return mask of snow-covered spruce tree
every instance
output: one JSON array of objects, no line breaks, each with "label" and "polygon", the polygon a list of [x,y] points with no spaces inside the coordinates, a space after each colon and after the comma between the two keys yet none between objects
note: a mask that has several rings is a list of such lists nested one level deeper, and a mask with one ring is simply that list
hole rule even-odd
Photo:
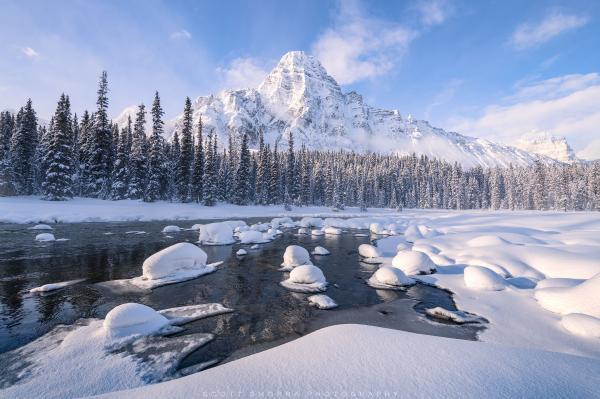
[{"label": "snow-covered spruce tree", "polygon": [[213,131],[211,131],[208,136],[206,143],[206,152],[204,168],[203,189],[203,204],[206,206],[215,206],[217,199],[217,158],[217,150],[216,137]]},{"label": "snow-covered spruce tree", "polygon": [[97,198],[108,198],[110,190],[110,177],[112,166],[112,134],[111,127],[107,112],[108,110],[108,87],[107,74],[104,70],[100,76],[99,87],[97,93],[97,109],[94,118],[94,127],[91,132],[88,164],[89,162],[89,186],[85,190],[89,196]]},{"label": "snow-covered spruce tree", "polygon": [[128,197],[130,170],[129,159],[128,142],[131,135],[132,126],[131,117],[128,117],[127,126],[122,129],[121,130],[117,147],[116,159],[114,164],[113,171],[111,195],[111,199],[116,200],[126,199]]},{"label": "snow-covered spruce tree", "polygon": [[27,104],[18,112],[13,133],[10,139],[10,164],[15,190],[18,195],[31,195],[34,191],[34,175],[33,160],[35,155],[37,143],[37,117],[32,105],[31,99],[28,99]]},{"label": "snow-covered spruce tree", "polygon": [[10,158],[10,139],[12,135],[14,127],[14,117],[10,112],[6,111],[0,113],[0,196],[12,196],[16,194],[16,191],[14,186]]},{"label": "snow-covered spruce tree", "polygon": [[238,166],[235,177],[235,187],[233,197],[233,202],[238,205],[247,205],[249,201],[249,191],[251,168],[250,161],[250,155],[248,147],[248,135],[244,133],[239,153],[239,159]]},{"label": "snow-covered spruce tree", "polygon": [[297,196],[296,187],[296,167],[295,162],[294,143],[294,139],[292,131],[289,131],[288,136],[288,149],[287,154],[286,173],[285,177],[286,183],[286,188],[291,200],[295,202]]},{"label": "snow-covered spruce tree", "polygon": [[202,202],[204,170],[205,159],[203,146],[202,121],[200,116],[198,123],[195,147],[193,157],[193,167],[191,179],[191,192],[192,200],[198,203]]},{"label": "snow-covered spruce tree", "polygon": [[127,197],[130,199],[142,199],[144,195],[144,191],[146,187],[148,165],[146,152],[147,148],[145,128],[145,121],[146,113],[144,104],[140,104],[137,111],[133,131],[130,158],[129,163],[130,175]]},{"label": "snow-covered spruce tree", "polygon": [[265,205],[267,203],[268,173],[268,162],[265,143],[262,130],[259,131],[258,150],[258,156],[256,176],[255,191],[255,204]]},{"label": "snow-covered spruce tree", "polygon": [[145,202],[153,202],[162,198],[164,194],[162,184],[164,170],[163,143],[163,124],[162,117],[164,113],[161,107],[159,94],[156,91],[151,112],[153,124],[152,131],[149,140],[148,175],[147,183],[143,198]]},{"label": "snow-covered spruce tree", "polygon": [[178,199],[182,202],[189,202],[192,198],[192,167],[194,160],[194,154],[192,130],[192,114],[191,101],[189,97],[186,97],[183,116],[183,122],[181,132],[180,154],[177,166],[177,174],[176,178]]},{"label": "snow-covered spruce tree", "polygon": [[280,204],[281,198],[281,190],[280,177],[281,175],[280,170],[279,155],[277,142],[276,141],[272,155],[270,170],[269,191],[269,204]]},{"label": "snow-covered spruce tree", "polygon": [[47,136],[47,147],[44,154],[42,191],[43,199],[55,201],[61,201],[69,199],[73,197],[73,177],[75,170],[73,163],[73,144],[72,121],[69,98],[63,93],[60,98],[53,118],[53,122]]}]

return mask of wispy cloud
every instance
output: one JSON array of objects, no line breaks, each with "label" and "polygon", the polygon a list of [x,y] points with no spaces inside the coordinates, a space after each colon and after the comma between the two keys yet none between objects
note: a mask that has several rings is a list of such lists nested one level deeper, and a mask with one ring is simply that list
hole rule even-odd
[{"label": "wispy cloud", "polygon": [[547,14],[545,18],[535,23],[526,23],[517,27],[510,39],[511,44],[516,48],[520,50],[537,46],[546,42],[559,35],[568,31],[576,29],[585,25],[589,22],[588,16],[570,14],[566,14],[559,11],[555,10]]},{"label": "wispy cloud", "polygon": [[191,33],[188,31],[184,29],[183,29],[170,33],[170,38],[176,40],[184,40],[191,39],[192,37]]},{"label": "wispy cloud", "polygon": [[39,57],[39,53],[37,51],[30,47],[26,47],[21,49],[21,52],[25,55],[30,58],[35,58]]},{"label": "wispy cloud", "polygon": [[421,16],[421,20],[422,24],[426,26],[430,26],[437,25],[442,23],[452,14],[453,10],[453,6],[449,1],[445,0],[437,0],[427,1],[423,0],[418,3],[416,7],[419,12]]},{"label": "wispy cloud", "polygon": [[427,107],[424,113],[424,117],[429,120],[433,111],[437,108],[443,105],[447,104],[453,100],[457,92],[464,82],[462,79],[455,78],[445,83],[441,90],[437,92],[430,103]]},{"label": "wispy cloud", "polygon": [[417,36],[417,32],[401,25],[370,17],[361,8],[358,2],[352,1],[344,1],[339,4],[339,12],[333,27],[328,29],[321,35],[313,46],[313,52],[333,77],[341,84],[349,84],[357,81],[382,75],[390,70],[407,49],[411,41]]},{"label": "wispy cloud", "polygon": [[589,159],[600,158],[600,147],[597,140],[600,123],[600,73],[591,73],[583,75],[577,74],[561,76],[555,78],[518,84],[513,94],[505,98],[498,104],[493,104],[484,108],[480,117],[455,120],[453,130],[466,134],[498,140],[513,145],[525,134],[531,131],[546,131],[552,134],[565,136],[580,156]]},{"label": "wispy cloud", "polygon": [[260,60],[256,58],[237,58],[232,61],[228,67],[221,67],[217,68],[217,73],[221,76],[223,88],[230,89],[255,88],[262,82],[269,72],[268,62]]}]

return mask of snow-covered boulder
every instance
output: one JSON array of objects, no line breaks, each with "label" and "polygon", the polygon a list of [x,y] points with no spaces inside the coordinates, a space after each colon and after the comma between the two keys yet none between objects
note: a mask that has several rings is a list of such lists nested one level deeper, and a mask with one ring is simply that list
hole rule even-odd
[{"label": "snow-covered boulder", "polygon": [[321,236],[325,234],[322,230],[318,229],[315,229],[311,230],[311,235],[316,236]]},{"label": "snow-covered boulder", "polygon": [[122,340],[126,338],[157,334],[164,328],[170,325],[168,319],[153,309],[145,305],[134,303],[128,303],[117,306],[108,312],[103,323],[103,328],[108,341]]},{"label": "snow-covered boulder", "polygon": [[163,233],[171,233],[178,232],[182,229],[178,226],[174,225],[167,225],[169,226],[165,226],[162,230]]},{"label": "snow-covered boulder", "polygon": [[84,279],[79,279],[75,280],[65,281],[63,282],[51,283],[36,287],[33,288],[28,292],[33,293],[44,292],[48,292],[64,288],[68,286],[76,284],[80,282],[84,281]]},{"label": "snow-covered boulder", "polygon": [[381,252],[377,247],[370,244],[363,244],[359,245],[358,250],[359,255],[365,258],[377,258],[382,256]]},{"label": "snow-covered boulder", "polygon": [[570,287],[560,287],[536,289],[535,293],[535,297],[540,305],[544,308],[550,311],[561,314],[579,313],[588,315],[596,318],[600,318],[600,273],[576,286]]},{"label": "snow-covered boulder", "polygon": [[312,253],[314,255],[324,256],[332,254],[331,253],[331,252],[325,248],[321,246],[316,246],[318,247],[315,247]]},{"label": "snow-covered boulder", "polygon": [[281,285],[292,291],[301,292],[318,292],[325,291],[327,284],[325,277],[321,269],[311,264],[307,264],[298,266],[292,269],[287,280],[281,282]]},{"label": "snow-covered boulder", "polygon": [[37,235],[36,235],[35,239],[36,241],[45,242],[55,241],[55,238],[53,234],[51,233],[42,233]]},{"label": "snow-covered boulder", "polygon": [[276,229],[280,227],[285,227],[283,228],[289,227],[293,227],[295,224],[291,218],[289,217],[277,217],[272,219],[270,223],[271,227]]},{"label": "snow-covered boulder", "polygon": [[369,278],[367,282],[369,286],[379,289],[385,289],[398,290],[411,285],[416,284],[414,280],[406,276],[400,269],[386,266],[382,266]]},{"label": "snow-covered boulder", "polygon": [[29,229],[34,230],[52,230],[54,229],[50,226],[46,224],[38,224],[34,226],[29,228]]},{"label": "snow-covered boulder", "polygon": [[301,219],[300,224],[301,227],[312,228],[310,227],[318,228],[322,228],[323,226],[323,219],[314,217],[305,217]]},{"label": "snow-covered boulder", "polygon": [[340,235],[342,234],[342,230],[339,228],[331,226],[324,228],[323,231],[325,234],[332,235]]},{"label": "snow-covered boulder", "polygon": [[266,223],[257,223],[250,226],[250,230],[258,231],[261,232],[265,232],[269,230],[270,226],[270,224]]},{"label": "snow-covered boulder", "polygon": [[243,256],[247,255],[247,251],[241,248],[236,252],[237,257],[238,256]]},{"label": "snow-covered boulder", "polygon": [[324,294],[316,294],[308,297],[307,299],[311,305],[315,306],[320,309],[325,310],[335,308],[339,305],[332,299],[328,296]]},{"label": "snow-covered boulder", "polygon": [[177,243],[158,252],[147,258],[144,262],[142,267],[143,271],[143,278],[151,280],[164,278],[190,269],[196,270],[206,267],[207,255],[202,249],[190,243]]},{"label": "snow-covered boulder", "polygon": [[600,337],[600,319],[589,315],[577,313],[572,313],[562,317],[561,323],[564,328],[573,334],[581,336],[599,339]]},{"label": "snow-covered boulder", "polygon": [[382,234],[383,230],[385,230],[383,226],[379,223],[374,222],[376,223],[371,223],[369,227],[370,232],[377,235]]},{"label": "snow-covered boulder", "polygon": [[504,278],[490,269],[485,267],[477,266],[469,266],[464,269],[464,279],[465,285],[469,288],[479,290],[496,291],[503,290],[507,284]]},{"label": "snow-covered boulder", "polygon": [[425,310],[426,314],[432,317],[443,320],[448,320],[458,324],[473,323],[478,323],[482,321],[480,317],[473,315],[467,313],[459,310],[453,311],[440,307],[436,307],[434,308],[430,308]]},{"label": "snow-covered boulder", "polygon": [[470,240],[466,244],[470,247],[478,247],[495,246],[511,244],[511,243],[499,236],[495,235],[482,235],[484,236],[479,236]]},{"label": "snow-covered boulder", "polygon": [[246,222],[242,220],[225,220],[227,221],[219,222],[228,226],[234,231],[237,229],[240,230],[244,230],[248,228],[248,226]]},{"label": "snow-covered boulder", "polygon": [[407,275],[428,274],[432,273],[436,271],[436,266],[427,254],[418,251],[406,250],[404,251],[399,251],[393,259],[392,262],[392,266],[401,270]]},{"label": "snow-covered boulder", "polygon": [[269,241],[262,232],[254,230],[247,230],[249,231],[244,231],[239,234],[239,238],[241,243],[244,244],[248,244],[265,243]]},{"label": "snow-covered boulder", "polygon": [[291,245],[286,248],[283,257],[282,269],[286,270],[290,270],[294,267],[311,263],[310,258],[309,252],[304,248],[300,246],[296,245]]},{"label": "snow-covered boulder", "polygon": [[302,235],[309,235],[311,231],[309,230],[311,229],[304,227],[302,227],[298,229],[297,234]]},{"label": "snow-covered boulder", "polygon": [[259,249],[261,247],[257,244],[255,244],[251,246],[250,249],[255,250]]},{"label": "snow-covered boulder", "polygon": [[404,232],[404,236],[408,242],[414,242],[418,240],[423,238],[423,235],[417,225],[409,225]]},{"label": "snow-covered boulder", "polygon": [[232,223],[226,222],[219,222],[202,225],[200,228],[199,239],[200,243],[208,245],[226,245],[234,243],[233,232],[234,227],[232,227]]},{"label": "snow-covered boulder", "polygon": [[203,225],[204,224],[195,224],[189,229],[192,230],[196,231],[200,230]]}]

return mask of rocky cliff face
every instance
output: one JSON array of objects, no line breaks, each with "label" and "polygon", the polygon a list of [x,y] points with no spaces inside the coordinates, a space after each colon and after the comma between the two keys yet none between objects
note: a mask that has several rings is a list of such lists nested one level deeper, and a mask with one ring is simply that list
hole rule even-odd
[{"label": "rocky cliff face", "polygon": [[532,153],[548,157],[564,163],[571,163],[579,161],[574,152],[564,137],[554,136],[546,132],[532,132],[519,141],[516,146],[521,149]]}]

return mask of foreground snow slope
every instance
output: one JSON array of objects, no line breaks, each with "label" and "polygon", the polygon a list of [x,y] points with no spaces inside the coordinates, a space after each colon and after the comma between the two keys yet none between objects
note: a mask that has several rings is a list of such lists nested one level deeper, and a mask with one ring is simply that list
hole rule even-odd
[{"label": "foreground snow slope", "polygon": [[152,397],[187,398],[202,397],[209,393],[220,393],[214,397],[231,397],[240,393],[263,394],[267,397],[326,397],[350,397],[351,393],[361,392],[366,395],[370,392],[388,393],[389,397],[502,398],[514,397],[527,398],[571,397],[589,398],[598,396],[597,381],[600,360],[530,349],[523,349],[423,335],[369,326],[353,325],[338,325],[323,329],[278,347],[177,380],[105,395],[112,398],[148,398]]},{"label": "foreground snow slope", "polygon": [[240,206],[228,204],[220,204],[214,207],[208,207],[193,203],[184,204],[180,203],[162,202],[148,203],[135,200],[112,201],[86,198],[78,198],[68,201],[44,201],[34,196],[25,196],[21,197],[0,197],[0,222],[9,223],[35,223],[42,221],[51,223],[60,222],[70,223],[81,222],[181,220],[246,218],[251,217],[272,217],[279,216],[298,217],[309,216],[338,217],[392,215],[397,213],[390,209],[372,209],[366,214],[360,212],[358,208],[348,208],[341,212],[333,212],[331,208],[311,206],[305,207],[294,207],[291,212],[284,211],[283,206]]}]

